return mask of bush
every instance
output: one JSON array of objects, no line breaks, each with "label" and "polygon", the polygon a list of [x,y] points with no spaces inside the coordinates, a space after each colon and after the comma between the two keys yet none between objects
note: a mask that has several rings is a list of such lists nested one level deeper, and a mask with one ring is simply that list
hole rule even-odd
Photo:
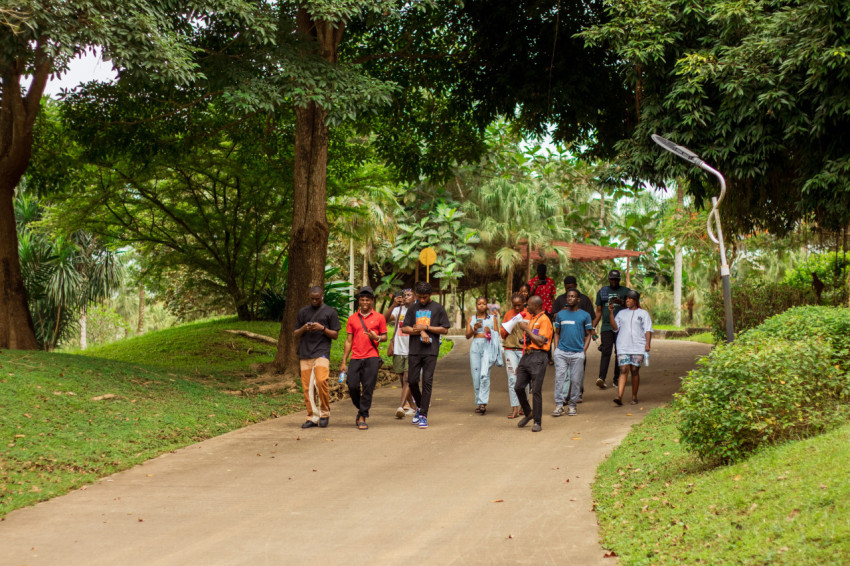
[{"label": "bush", "polygon": [[[732,282],[732,298],[735,335],[756,327],[769,317],[796,306],[813,304],[817,301],[814,292],[810,289],[800,289],[788,284],[768,282],[757,280],[756,281]],[[725,324],[725,314],[721,287],[710,293],[707,303],[707,322],[717,340],[726,340]]]},{"label": "bush", "polygon": [[699,362],[699,367],[688,375],[675,401],[681,417],[679,428],[684,443],[704,460],[723,463],[738,460],[762,445],[818,433],[846,420],[850,414],[846,402],[850,395],[850,311],[841,308],[819,307],[800,307],[773,317],[732,344],[720,346]]}]

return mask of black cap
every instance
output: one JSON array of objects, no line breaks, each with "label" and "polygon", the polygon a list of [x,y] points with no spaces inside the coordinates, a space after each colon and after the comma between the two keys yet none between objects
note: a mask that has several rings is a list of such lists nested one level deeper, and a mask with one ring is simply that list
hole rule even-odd
[{"label": "black cap", "polygon": [[608,279],[613,279],[620,280],[621,278],[620,272],[617,270],[611,270],[608,275]]},{"label": "black cap", "polygon": [[366,295],[372,297],[374,297],[374,292],[371,286],[362,286],[358,291],[357,295],[360,296]]},{"label": "black cap", "polygon": [[570,275],[565,277],[563,283],[564,281],[564,285],[575,284],[577,284],[577,279],[573,276]]}]

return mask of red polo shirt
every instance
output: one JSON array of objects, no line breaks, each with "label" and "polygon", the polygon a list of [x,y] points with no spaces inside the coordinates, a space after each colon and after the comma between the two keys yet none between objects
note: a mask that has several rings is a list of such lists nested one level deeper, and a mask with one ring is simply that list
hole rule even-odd
[{"label": "red polo shirt", "polygon": [[387,328],[386,321],[383,316],[372,310],[366,315],[362,316],[359,310],[348,317],[346,328],[346,332],[353,337],[351,359],[362,359],[374,357],[379,357],[380,353],[366,333],[361,322],[361,315],[367,329],[375,332],[379,335],[387,333]]}]

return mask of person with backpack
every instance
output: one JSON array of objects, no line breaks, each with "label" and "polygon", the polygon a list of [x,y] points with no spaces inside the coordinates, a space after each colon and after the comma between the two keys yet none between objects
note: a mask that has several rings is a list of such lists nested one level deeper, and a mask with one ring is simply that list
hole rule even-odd
[{"label": "person with backpack", "polygon": [[[351,400],[358,411],[355,425],[361,430],[368,430],[366,419],[368,418],[378,374],[382,362],[378,344],[387,340],[387,327],[385,318],[373,310],[374,292],[371,287],[365,286],[358,290],[358,311],[349,316],[346,327],[347,336],[344,348],[343,360],[340,369],[341,373],[349,369],[346,382]],[[346,364],[351,356],[350,366]]]}]

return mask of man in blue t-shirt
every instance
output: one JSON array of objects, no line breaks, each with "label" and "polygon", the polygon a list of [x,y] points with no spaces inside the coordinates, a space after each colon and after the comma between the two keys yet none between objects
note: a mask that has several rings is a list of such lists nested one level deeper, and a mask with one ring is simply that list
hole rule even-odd
[{"label": "man in blue t-shirt", "polygon": [[567,415],[572,416],[577,414],[576,407],[582,388],[586,351],[590,343],[593,326],[591,318],[588,313],[579,308],[579,293],[577,289],[570,289],[566,295],[566,307],[555,315],[554,328],[557,347],[554,352],[555,372],[555,384],[554,395],[556,406],[551,416],[556,417],[564,415],[564,403],[569,400]]}]

